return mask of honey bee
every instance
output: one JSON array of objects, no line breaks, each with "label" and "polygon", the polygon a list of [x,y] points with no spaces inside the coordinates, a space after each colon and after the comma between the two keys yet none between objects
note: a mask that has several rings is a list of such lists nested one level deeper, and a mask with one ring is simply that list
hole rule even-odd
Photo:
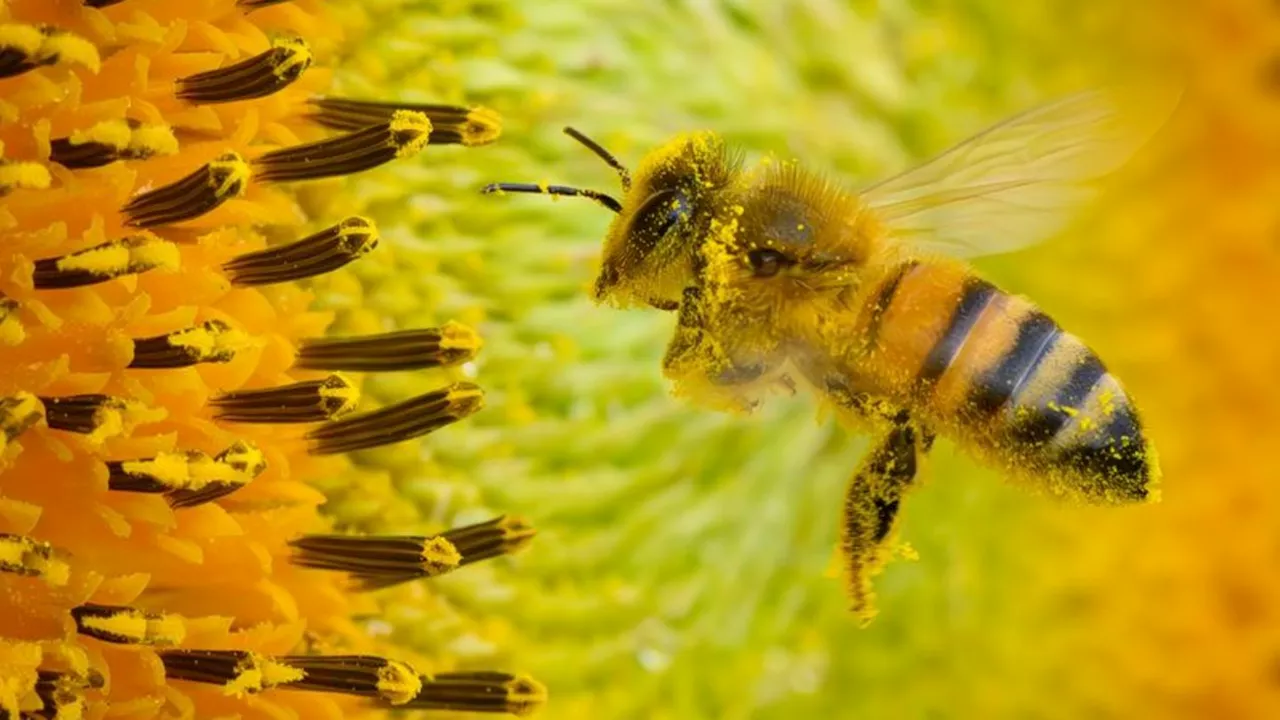
[{"label": "honey bee", "polygon": [[676,313],[678,318],[662,367],[678,393],[718,408],[751,410],[767,390],[802,380],[828,401],[847,424],[874,435],[874,444],[852,475],[843,505],[840,549],[853,612],[868,619],[873,612],[870,579],[886,561],[901,501],[938,434],[1008,475],[1035,480],[1050,491],[1097,503],[1120,504],[1152,499],[1159,476],[1157,460],[1130,396],[1093,351],[1025,298],[1004,291],[979,277],[964,259],[1026,247],[1056,235],[1105,179],[1132,157],[1152,133],[1126,121],[1102,92],[1085,92],[1016,115],[897,176],[853,192],[795,163],[772,161],[744,170],[743,156],[713,132],[680,134],[645,157],[634,176],[609,152],[572,127],[564,130],[616,170],[624,193],[621,200],[602,192],[557,185],[496,183],[483,190],[587,197],[617,214],[608,230],[594,296],[618,307],[646,306]]}]

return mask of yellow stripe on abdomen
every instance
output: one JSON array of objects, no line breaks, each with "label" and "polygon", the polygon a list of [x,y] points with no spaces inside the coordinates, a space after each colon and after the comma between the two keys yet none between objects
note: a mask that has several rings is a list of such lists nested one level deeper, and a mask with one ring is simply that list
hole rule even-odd
[{"label": "yellow stripe on abdomen", "polygon": [[858,373],[875,394],[907,409],[938,431],[975,445],[982,455],[1015,472],[1034,475],[1094,499],[1133,500],[1145,497],[1157,471],[1130,399],[1092,351],[1024,298],[1008,295],[968,272],[963,265],[944,263],[905,263],[889,273],[871,290],[860,326],[867,350],[860,360]]},{"label": "yellow stripe on abdomen", "polygon": [[946,337],[954,311],[964,296],[966,284],[972,276],[960,266],[945,264],[911,264],[899,275],[891,276],[876,295],[876,322],[867,328],[865,340],[867,349],[864,365],[870,381],[889,397],[902,400],[910,397],[922,370],[931,359],[931,353]]},{"label": "yellow stripe on abdomen", "polygon": [[[1021,299],[1010,297],[1005,305],[1016,310],[1008,315],[1008,324],[1016,327],[1011,343],[1007,326],[990,345],[1003,351],[987,355],[984,368],[969,371],[966,398],[954,407],[966,435],[980,443],[1007,468],[1044,476],[1060,490],[1081,494],[1094,500],[1129,501],[1145,498],[1157,471],[1130,399],[1097,356],[1076,337],[1062,330],[1053,320]],[[983,337],[972,337],[969,342],[983,345]]]}]

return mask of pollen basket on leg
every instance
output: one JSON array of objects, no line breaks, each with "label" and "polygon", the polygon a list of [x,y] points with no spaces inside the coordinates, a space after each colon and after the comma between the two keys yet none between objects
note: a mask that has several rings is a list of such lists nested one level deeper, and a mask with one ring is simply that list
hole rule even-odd
[{"label": "pollen basket on leg", "polygon": [[312,277],[338,269],[376,248],[380,240],[374,222],[365,218],[352,216],[333,226],[295,242],[239,256],[224,264],[223,268],[231,282],[238,286],[267,285]]},{"label": "pollen basket on leg", "polygon": [[330,139],[269,152],[254,161],[256,177],[265,182],[288,182],[346,175],[374,168],[397,158],[412,157],[426,146],[433,125],[424,113],[397,110],[388,121]]}]

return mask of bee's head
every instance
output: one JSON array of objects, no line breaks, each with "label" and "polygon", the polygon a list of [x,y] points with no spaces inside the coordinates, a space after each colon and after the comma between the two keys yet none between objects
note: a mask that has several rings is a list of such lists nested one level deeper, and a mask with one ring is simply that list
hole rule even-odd
[{"label": "bee's head", "polygon": [[623,192],[621,201],[603,192],[562,186],[515,183],[499,183],[485,187],[485,192],[524,192],[587,197],[616,213],[605,240],[600,273],[593,288],[596,299],[620,306],[647,305],[670,311],[678,307],[682,291],[693,282],[697,239],[713,231],[717,224],[731,221],[734,205],[734,187],[740,172],[741,160],[730,153],[721,137],[707,131],[680,135],[648,154],[633,177],[613,155],[572,127],[564,131],[597,154],[618,173]]},{"label": "bee's head", "polygon": [[863,210],[859,199],[817,173],[810,172],[793,162],[769,161],[743,181],[749,186],[741,195],[734,236],[710,237],[703,247],[703,279],[712,290],[718,287],[727,289],[741,308],[753,307],[774,310],[857,285],[874,246],[871,239],[877,231],[873,216]]}]

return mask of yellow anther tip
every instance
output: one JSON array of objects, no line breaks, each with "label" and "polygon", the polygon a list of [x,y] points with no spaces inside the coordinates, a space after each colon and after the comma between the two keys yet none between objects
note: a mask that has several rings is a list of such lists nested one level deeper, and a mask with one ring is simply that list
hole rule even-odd
[{"label": "yellow anther tip", "polygon": [[389,126],[392,137],[392,141],[397,148],[396,156],[402,158],[416,155],[426,147],[433,125],[425,113],[407,110],[397,110],[392,116]]},{"label": "yellow anther tip", "polygon": [[42,164],[31,162],[8,162],[0,161],[0,195],[8,190],[17,189],[42,190],[50,186],[52,178],[47,168]]},{"label": "yellow anther tip", "polygon": [[56,33],[47,37],[41,49],[41,54],[50,55],[56,55],[59,63],[64,63],[81,65],[97,75],[101,68],[101,60],[96,47],[86,39],[67,33]]}]

